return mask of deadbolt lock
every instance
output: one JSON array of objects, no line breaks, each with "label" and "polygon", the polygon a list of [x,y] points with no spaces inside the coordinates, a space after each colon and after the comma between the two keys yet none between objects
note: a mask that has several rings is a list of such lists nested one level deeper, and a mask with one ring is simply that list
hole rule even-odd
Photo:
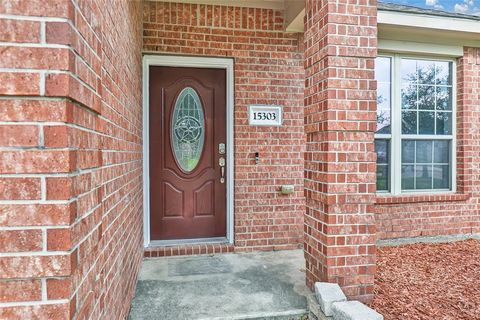
[{"label": "deadbolt lock", "polygon": [[226,148],[225,143],[219,143],[218,148],[219,148],[218,153],[222,155],[226,153]]}]

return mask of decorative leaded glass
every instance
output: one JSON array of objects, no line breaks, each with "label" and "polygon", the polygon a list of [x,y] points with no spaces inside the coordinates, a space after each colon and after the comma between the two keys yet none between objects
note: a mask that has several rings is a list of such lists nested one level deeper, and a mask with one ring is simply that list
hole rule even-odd
[{"label": "decorative leaded glass", "polygon": [[186,87],[181,92],[176,101],[173,112],[171,130],[171,136],[173,152],[178,163],[182,170],[186,172],[191,172],[197,165],[200,159],[204,145],[205,135],[205,122],[203,108],[198,95],[196,91],[190,87]]}]

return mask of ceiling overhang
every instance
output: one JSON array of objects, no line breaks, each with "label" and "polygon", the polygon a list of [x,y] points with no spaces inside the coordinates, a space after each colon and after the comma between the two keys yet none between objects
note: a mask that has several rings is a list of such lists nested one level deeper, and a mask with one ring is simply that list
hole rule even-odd
[{"label": "ceiling overhang", "polygon": [[480,47],[480,21],[467,19],[420,14],[415,14],[399,12],[383,11],[379,10],[378,15],[378,35],[379,41],[384,40],[408,41],[422,43],[428,43],[446,45],[469,46]]},{"label": "ceiling overhang", "polygon": [[[378,20],[378,33],[379,43],[384,45],[388,43],[388,47],[394,47],[402,42],[417,43],[429,43],[443,45],[480,47],[480,20],[462,18],[446,16],[387,10],[380,7],[378,11],[377,22]],[[167,2],[209,4],[270,9],[283,11],[285,19],[285,30],[288,32],[303,32],[304,28],[305,2],[301,0],[243,0],[239,1],[225,0],[158,0]]]}]

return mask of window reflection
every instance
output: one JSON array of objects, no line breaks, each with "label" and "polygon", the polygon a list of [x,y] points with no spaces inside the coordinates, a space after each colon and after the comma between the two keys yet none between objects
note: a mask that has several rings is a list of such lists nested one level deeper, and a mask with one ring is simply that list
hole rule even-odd
[{"label": "window reflection", "polygon": [[375,75],[377,82],[377,125],[376,134],[391,134],[391,58],[387,57],[377,57],[375,64]]}]

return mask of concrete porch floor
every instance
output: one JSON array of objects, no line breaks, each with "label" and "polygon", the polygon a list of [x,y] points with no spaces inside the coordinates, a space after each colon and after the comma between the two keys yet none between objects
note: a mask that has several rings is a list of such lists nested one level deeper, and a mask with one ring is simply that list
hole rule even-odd
[{"label": "concrete porch floor", "polygon": [[301,319],[308,314],[307,300],[311,293],[305,284],[305,263],[302,250],[236,254],[235,253],[206,256],[194,256],[150,258],[143,261],[129,318],[133,320],[150,319],[295,319]]}]

